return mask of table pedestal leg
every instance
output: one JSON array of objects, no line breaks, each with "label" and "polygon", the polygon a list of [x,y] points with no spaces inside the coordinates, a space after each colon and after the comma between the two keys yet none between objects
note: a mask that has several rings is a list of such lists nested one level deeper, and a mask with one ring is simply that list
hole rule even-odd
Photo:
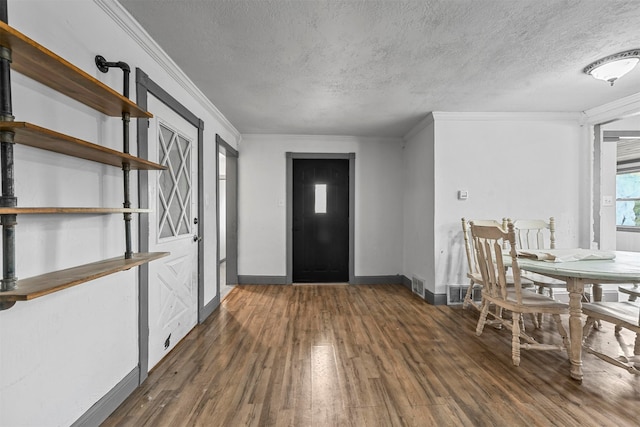
[{"label": "table pedestal leg", "polygon": [[579,278],[568,278],[567,284],[567,288],[569,292],[569,309],[570,313],[569,322],[569,332],[571,344],[571,352],[570,356],[571,368],[570,376],[575,380],[582,381],[583,377],[581,353],[582,353],[582,330],[583,326],[582,321],[582,298],[584,291],[584,285]]}]

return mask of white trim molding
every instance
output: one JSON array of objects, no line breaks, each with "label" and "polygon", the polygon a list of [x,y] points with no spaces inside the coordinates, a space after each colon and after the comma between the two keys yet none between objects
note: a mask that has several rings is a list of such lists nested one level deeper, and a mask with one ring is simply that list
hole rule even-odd
[{"label": "white trim molding", "polygon": [[407,141],[411,139],[421,131],[434,123],[434,117],[433,113],[429,113],[429,114],[406,133],[403,138],[404,141]]},{"label": "white trim molding", "polygon": [[591,125],[600,124],[604,124],[619,119],[640,113],[640,92],[606,104],[586,110],[584,112],[586,124],[587,123]]},{"label": "white trim molding", "polygon": [[583,114],[578,112],[480,112],[443,112],[435,111],[427,114],[425,118],[416,125],[404,135],[403,140],[408,141],[421,131],[431,125],[444,121],[548,121],[563,121],[581,123],[583,119]]},{"label": "white trim molding", "polygon": [[163,69],[182,87],[223,125],[234,137],[236,141],[241,141],[241,134],[233,125],[202,92],[146,31],[121,4],[116,1],[110,0],[92,0],[140,46]]},{"label": "white trim molding", "polygon": [[454,121],[572,121],[579,122],[581,118],[581,113],[577,112],[432,112],[434,122],[451,120]]},{"label": "white trim molding", "polygon": [[250,141],[257,138],[263,141],[312,142],[361,142],[380,143],[401,144],[404,140],[399,137],[376,137],[329,135],[315,135],[293,134],[258,134],[246,133],[241,135],[244,141]]}]

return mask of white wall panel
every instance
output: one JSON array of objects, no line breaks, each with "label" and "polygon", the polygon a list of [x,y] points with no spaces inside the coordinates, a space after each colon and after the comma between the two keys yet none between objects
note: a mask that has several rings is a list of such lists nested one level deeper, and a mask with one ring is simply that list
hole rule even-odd
[{"label": "white wall panel", "polygon": [[[466,283],[466,263],[460,225],[460,217],[487,219],[556,217],[558,246],[563,247],[575,247],[585,243],[584,218],[589,212],[585,205],[584,191],[589,191],[589,149],[585,147],[583,134],[576,118],[561,116],[519,113],[513,114],[434,113],[434,123],[409,137],[405,151],[405,167],[408,179],[405,185],[405,212],[404,273],[408,278],[413,274],[422,273],[429,291],[438,294],[446,292],[446,284]],[[424,229],[431,221],[433,217],[433,243],[428,242],[429,234]],[[468,190],[468,200],[457,200],[457,190]],[[433,197],[428,193],[433,185]],[[423,233],[422,242],[417,241]]]},{"label": "white wall panel", "polygon": [[239,165],[239,275],[286,276],[286,152],[343,153],[356,152],[355,199],[355,276],[365,276],[399,274],[401,269],[402,214],[401,205],[402,184],[401,141],[397,139],[377,139],[352,137],[308,136],[243,135]]},{"label": "white wall panel", "polygon": [[425,286],[433,292],[434,274],[434,214],[435,210],[434,199],[435,184],[434,179],[435,163],[434,154],[434,125],[431,117],[427,117],[426,126],[407,140],[403,152],[403,269],[403,274],[411,280],[414,275],[425,280]]}]

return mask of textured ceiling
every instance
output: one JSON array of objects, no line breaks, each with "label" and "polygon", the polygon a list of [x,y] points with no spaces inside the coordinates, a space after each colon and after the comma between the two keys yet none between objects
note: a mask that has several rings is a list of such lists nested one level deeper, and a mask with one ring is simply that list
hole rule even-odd
[{"label": "textured ceiling", "polygon": [[640,1],[592,0],[450,0],[394,1],[352,0],[348,1],[318,0],[120,0],[120,2],[241,133],[318,134],[373,136],[403,136],[431,111],[470,112],[578,112],[640,92],[640,66],[611,86],[582,73],[582,69],[592,61],[617,52],[640,47]]}]

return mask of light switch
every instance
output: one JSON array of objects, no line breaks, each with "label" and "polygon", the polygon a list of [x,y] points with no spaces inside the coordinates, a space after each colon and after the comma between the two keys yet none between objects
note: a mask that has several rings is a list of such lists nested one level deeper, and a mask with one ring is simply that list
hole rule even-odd
[{"label": "light switch", "polygon": [[459,190],[458,193],[458,199],[461,200],[466,200],[468,197],[468,191],[466,190]]}]

